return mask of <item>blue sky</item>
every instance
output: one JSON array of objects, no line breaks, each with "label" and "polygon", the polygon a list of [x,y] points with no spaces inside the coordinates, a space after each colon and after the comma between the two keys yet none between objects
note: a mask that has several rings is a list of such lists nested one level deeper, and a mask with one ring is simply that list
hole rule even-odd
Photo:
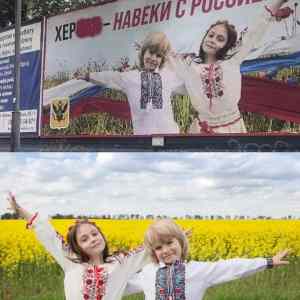
[{"label": "blue sky", "polygon": [[63,213],[84,214],[112,214],[129,213],[152,214],[166,214],[170,216],[190,214],[208,215],[212,214],[231,215],[247,215],[251,216],[266,215],[276,217],[291,215],[300,217],[300,154],[296,153],[95,153],[24,153],[16,154],[9,153],[0,155],[0,197],[0,214],[7,211],[6,195],[9,190],[15,193],[21,205],[31,210],[47,214]]}]

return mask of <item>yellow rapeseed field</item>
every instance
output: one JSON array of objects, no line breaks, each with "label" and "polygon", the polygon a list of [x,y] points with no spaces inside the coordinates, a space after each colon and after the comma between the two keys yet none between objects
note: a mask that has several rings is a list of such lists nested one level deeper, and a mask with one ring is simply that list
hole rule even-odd
[{"label": "yellow rapeseed field", "polygon": [[[287,248],[292,250],[294,256],[300,256],[300,221],[275,220],[253,221],[255,220],[227,221],[177,220],[176,222],[185,229],[192,229],[192,234],[190,238],[190,257],[195,260],[216,260],[222,258],[268,256],[273,254],[280,250]],[[43,263],[52,263],[53,259],[47,253],[42,246],[36,239],[33,230],[25,229],[25,221],[2,220],[0,223],[0,268],[10,273],[17,269],[20,263],[40,264]],[[120,249],[131,249],[136,247],[142,243],[144,232],[152,220],[97,220],[96,223],[100,226],[108,241],[111,252]],[[74,221],[72,220],[54,220],[52,223],[58,232],[65,236],[68,228]]]}]

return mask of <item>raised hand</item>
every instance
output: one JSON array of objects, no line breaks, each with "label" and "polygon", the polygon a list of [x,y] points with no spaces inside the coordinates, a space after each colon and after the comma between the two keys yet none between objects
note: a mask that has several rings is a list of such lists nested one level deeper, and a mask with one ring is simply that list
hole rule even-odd
[{"label": "raised hand", "polygon": [[10,192],[9,191],[7,198],[8,201],[10,206],[8,209],[12,210],[13,212],[17,214],[19,213],[18,211],[20,207],[17,203],[14,195]]},{"label": "raised hand", "polygon": [[185,234],[187,238],[191,238],[192,236],[193,229],[191,227],[190,229],[184,230],[184,234]]},{"label": "raised hand", "polygon": [[78,80],[80,80],[78,79],[88,81],[90,80],[89,76],[89,72],[87,72],[83,74],[79,72],[75,72],[73,75],[73,79],[74,78]]},{"label": "raised hand", "polygon": [[7,199],[9,203],[10,207],[9,209],[13,211],[15,213],[22,218],[26,219],[27,220],[31,220],[31,219],[33,216],[34,215],[28,212],[19,205],[16,200],[14,195],[10,192],[9,191],[7,198]]}]

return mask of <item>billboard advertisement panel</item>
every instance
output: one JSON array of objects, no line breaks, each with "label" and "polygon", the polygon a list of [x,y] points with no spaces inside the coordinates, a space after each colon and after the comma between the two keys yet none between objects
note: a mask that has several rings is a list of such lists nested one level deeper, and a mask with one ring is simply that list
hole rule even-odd
[{"label": "billboard advertisement panel", "polygon": [[[20,65],[21,73],[20,99],[21,121],[20,127],[21,133],[38,134],[38,124],[39,120],[38,116],[41,94],[41,68],[42,62],[41,39],[41,22],[21,27],[21,61]],[[11,132],[11,119],[14,100],[15,102],[14,73],[14,29],[0,32],[0,133],[3,137]]]},{"label": "billboard advertisement panel", "polygon": [[43,136],[63,135],[68,136],[138,135],[217,134],[244,134],[256,132],[299,131],[300,113],[299,99],[300,89],[300,43],[296,2],[290,1],[273,16],[270,9],[276,1],[244,0],[121,0],[111,3],[87,8],[48,18],[46,28],[44,79],[41,125]]}]

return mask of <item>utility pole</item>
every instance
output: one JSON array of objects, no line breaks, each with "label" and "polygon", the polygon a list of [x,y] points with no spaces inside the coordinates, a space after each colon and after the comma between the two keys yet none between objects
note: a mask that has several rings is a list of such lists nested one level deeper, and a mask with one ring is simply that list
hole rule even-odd
[{"label": "utility pole", "polygon": [[20,151],[20,55],[21,57],[20,50],[21,23],[22,0],[15,0],[15,63],[14,67],[15,73],[14,83],[15,93],[15,100],[13,104],[12,116],[11,129],[11,151],[16,152]]}]

